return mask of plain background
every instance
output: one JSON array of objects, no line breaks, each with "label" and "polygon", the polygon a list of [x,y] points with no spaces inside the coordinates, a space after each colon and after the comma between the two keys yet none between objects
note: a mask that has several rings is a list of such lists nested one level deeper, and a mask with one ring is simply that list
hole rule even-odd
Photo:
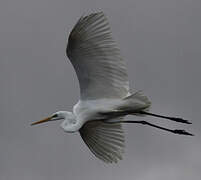
[{"label": "plain background", "polygon": [[[201,174],[201,121],[200,117],[201,103],[201,73],[200,69],[201,63],[201,0],[196,0],[55,0],[0,0],[0,117],[0,180],[87,180],[91,179],[102,180],[110,179],[120,180],[124,179],[141,180],[200,180]],[[127,64],[131,89],[142,90],[152,101],[152,112],[173,116],[181,116],[191,120],[194,124],[189,126],[150,117],[143,119],[171,128],[183,128],[195,134],[195,138],[175,135],[139,125],[125,125],[127,145],[123,160],[117,164],[109,165],[103,163],[94,157],[82,141],[79,134],[65,134],[59,126],[60,122],[47,123],[40,126],[31,127],[30,123],[45,117],[59,110],[71,110],[79,97],[79,86],[74,70],[65,55],[67,37],[73,26],[82,14],[91,11],[102,10],[108,16],[114,37],[120,47],[122,55]],[[136,121],[140,118],[131,117]]]}]

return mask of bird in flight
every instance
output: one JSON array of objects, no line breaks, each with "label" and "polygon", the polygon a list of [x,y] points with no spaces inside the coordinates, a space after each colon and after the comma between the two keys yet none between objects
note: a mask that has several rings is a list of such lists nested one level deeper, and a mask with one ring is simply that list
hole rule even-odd
[{"label": "bird in flight", "polygon": [[179,135],[194,135],[184,130],[178,129],[169,129],[144,121],[132,121],[124,120],[124,117],[128,115],[143,116],[153,116],[182,123],[191,124],[190,122],[181,118],[171,117],[150,113],[149,110],[151,103],[149,99],[140,91],[132,93],[129,89],[129,82],[125,63],[120,54],[120,51],[112,36],[107,17],[105,16],[103,12],[98,12],[83,16],[78,21],[70,33],[66,50],[67,55],[75,70],[79,81],[80,91],[80,99],[77,104],[74,105],[73,112],[63,111],[59,111],[53,114],[49,117],[31,124],[34,125],[50,121],[60,120],[64,120],[61,125],[64,131],[70,133],[79,132],[83,140],[89,148],[92,153],[98,158],[107,163],[112,163],[122,159],[122,155],[124,151],[125,143],[124,132],[122,128],[122,123],[136,123],[150,126]]}]

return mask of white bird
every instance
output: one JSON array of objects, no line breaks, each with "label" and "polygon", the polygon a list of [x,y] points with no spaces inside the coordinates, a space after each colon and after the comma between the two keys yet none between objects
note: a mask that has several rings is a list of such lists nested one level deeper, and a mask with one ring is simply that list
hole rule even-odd
[{"label": "white bird", "polygon": [[81,17],[76,24],[70,34],[66,51],[69,58],[76,72],[79,81],[80,89],[80,99],[77,104],[73,107],[73,112],[63,111],[59,111],[53,114],[49,117],[31,124],[33,125],[49,121],[64,120],[61,125],[61,126],[65,132],[71,133],[79,131],[82,138],[94,155],[98,158],[107,163],[117,162],[121,158],[124,151],[125,143],[124,134],[121,123],[138,123],[147,125],[171,132],[176,134],[193,135],[183,130],[172,130],[155,125],[145,121],[127,121],[123,119],[128,114],[137,116],[148,115],[164,118],[178,122],[190,124],[188,121],[183,119],[158,115],[148,112],[151,104],[148,98],[140,92],[130,93],[129,88],[129,83],[125,63],[120,54],[120,51],[115,42],[112,36],[108,21],[103,12],[98,12]]}]

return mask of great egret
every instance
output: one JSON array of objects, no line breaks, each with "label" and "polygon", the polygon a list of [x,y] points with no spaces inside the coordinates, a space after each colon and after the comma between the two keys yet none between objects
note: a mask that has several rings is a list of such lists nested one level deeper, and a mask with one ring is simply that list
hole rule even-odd
[{"label": "great egret", "polygon": [[188,121],[183,119],[158,115],[149,112],[149,110],[151,103],[147,97],[140,92],[130,93],[129,88],[128,75],[127,75],[125,63],[121,57],[120,51],[112,37],[108,21],[103,12],[98,12],[81,17],[76,24],[70,34],[68,41],[66,52],[76,72],[79,81],[80,89],[80,99],[77,104],[73,107],[73,112],[61,111],[55,113],[49,117],[37,122],[31,124],[34,125],[49,121],[64,120],[61,125],[64,131],[70,133],[79,131],[82,138],[94,155],[100,159],[107,163],[117,162],[119,158],[122,159],[122,154],[124,151],[124,133],[122,129],[121,123],[138,123],[148,125],[154,127],[177,134],[186,135],[193,135],[183,130],[172,130],[155,125],[145,121],[127,121],[123,119],[127,115],[134,115],[138,116],[147,115],[163,118],[182,123],[191,124]]}]

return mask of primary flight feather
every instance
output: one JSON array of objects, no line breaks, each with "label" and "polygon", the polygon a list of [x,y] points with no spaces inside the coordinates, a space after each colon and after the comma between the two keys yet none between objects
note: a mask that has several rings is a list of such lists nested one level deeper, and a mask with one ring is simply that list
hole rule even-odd
[{"label": "primary flight feather", "polygon": [[162,127],[143,121],[127,121],[123,119],[127,115],[137,115],[135,116],[148,115],[163,118],[182,123],[191,124],[186,120],[179,118],[163,116],[151,113],[149,111],[151,103],[147,97],[140,92],[130,93],[127,73],[125,63],[120,54],[120,51],[116,43],[112,37],[111,30],[107,18],[102,11],[81,17],[72,30],[69,36],[66,52],[76,72],[79,81],[80,89],[80,99],[77,104],[73,107],[73,112],[63,111],[59,111],[47,118],[31,124],[34,125],[49,121],[64,120],[61,125],[65,132],[73,133],[79,131],[82,138],[93,154],[98,158],[107,163],[117,162],[118,160],[122,159],[122,153],[124,152],[125,142],[124,134],[121,123],[138,123],[148,125],[154,127],[177,134],[188,135],[193,135],[185,131],[177,129],[173,130]]},{"label": "primary flight feather", "polygon": [[108,21],[105,15],[101,11],[100,13],[96,13],[80,18],[70,34],[68,41],[67,50],[67,55],[75,69],[77,75],[79,80],[80,88],[80,96],[81,100],[90,100],[106,98],[121,98],[127,96],[129,92],[128,76],[126,70],[125,62],[120,55],[120,51],[112,37]]}]

